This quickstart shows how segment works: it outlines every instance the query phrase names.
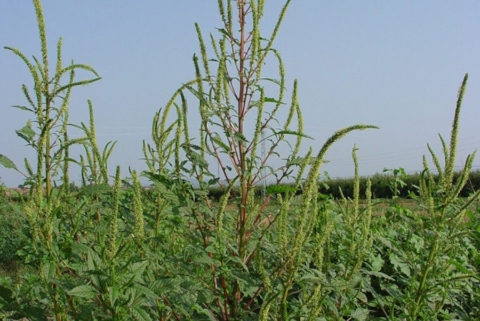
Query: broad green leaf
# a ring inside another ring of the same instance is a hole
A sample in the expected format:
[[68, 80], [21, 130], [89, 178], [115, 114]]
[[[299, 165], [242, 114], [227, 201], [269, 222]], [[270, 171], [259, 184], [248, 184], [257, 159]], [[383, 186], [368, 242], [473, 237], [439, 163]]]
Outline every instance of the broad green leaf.
[[237, 256], [233, 256], [229, 259], [240, 264], [244, 269], [244, 270], [248, 272], [248, 268], [245, 264], [242, 259]]
[[215, 265], [215, 263], [213, 259], [206, 254], [203, 254], [202, 256], [194, 260], [195, 263], [203, 264], [208, 265]]
[[[207, 185], [212, 186], [212, 185], [216, 185], [220, 179], [221, 178], [214, 178], [210, 179], [207, 183]], [[196, 191], [196, 194], [199, 195], [208, 195], [208, 192], [205, 192], [205, 194], [200, 194]], [[199, 191], [201, 192], [203, 193], [203, 191]]]
[[373, 271], [377, 272], [380, 271], [384, 263], [384, 261], [380, 255], [377, 255], [376, 257], [375, 255], [371, 262]]
[[134, 307], [132, 310], [132, 316], [136, 319], [134, 320], [145, 321], [152, 321], [152, 320], [148, 313], [140, 307]]
[[19, 130], [16, 131], [17, 135], [22, 138], [27, 142], [30, 143], [35, 135], [35, 132], [32, 130], [31, 125], [32, 124], [29, 123]]
[[470, 271], [464, 267], [462, 263], [455, 259], [449, 259], [448, 262], [449, 263], [453, 265], [462, 273], [467, 274], [471, 273], [471, 271]]
[[144, 286], [138, 284], [134, 286], [133, 285], [133, 290], [134, 289], [143, 294], [147, 296], [148, 297], [154, 298], [156, 299], [160, 299], [160, 297], [151, 290], [148, 288]]
[[158, 279], [149, 285], [149, 288], [158, 293], [160, 293], [177, 288], [177, 287], [184, 281], [180, 279], [167, 278], [163, 279]]
[[44, 280], [49, 281], [53, 279], [55, 275], [56, 271], [56, 268], [54, 262], [47, 262], [44, 264], [42, 264], [41, 269], [41, 274], [44, 279]]
[[141, 277], [144, 271], [148, 264], [148, 261], [142, 261], [144, 262], [139, 262], [133, 263], [130, 267], [131, 272], [133, 273], [134, 279], [137, 282], [141, 282], [142, 280], [142, 278]]
[[110, 303], [111, 306], [115, 306], [115, 302], [116, 302], [119, 296], [119, 291], [117, 287], [113, 286], [114, 287], [108, 287], [108, 291], [109, 295]]
[[228, 145], [227, 145], [222, 141], [220, 136], [217, 134], [211, 138], [213, 142], [214, 142], [223, 149], [226, 153], [230, 153], [230, 149]]
[[234, 139], [237, 141], [247, 143], [249, 142], [247, 140], [243, 133], [237, 132], [234, 135]]
[[249, 283], [247, 279], [247, 275], [245, 275], [244, 274], [245, 278], [241, 278], [240, 276], [232, 274], [232, 277], [238, 281], [242, 289], [242, 292], [244, 287], [244, 286], [248, 284]]
[[393, 247], [391, 242], [390, 239], [385, 238], [381, 236], [376, 236], [376, 239], [379, 241], [385, 246], [390, 249], [394, 248]]
[[11, 160], [7, 157], [1, 154], [0, 155], [0, 164], [7, 168], [12, 169], [18, 170], [16, 166], [13, 162], [12, 160]]
[[193, 164], [196, 165], [200, 166], [204, 168], [208, 168], [209, 164], [208, 163], [200, 154], [193, 151], [189, 151], [191, 152], [188, 152], [188, 156], [189, 156]]
[[350, 316], [355, 320], [357, 320], [361, 321], [366, 320], [367, 317], [369, 313], [369, 311], [370, 310], [366, 309], [357, 308], [355, 311], [354, 310]]
[[96, 296], [96, 292], [94, 287], [90, 285], [82, 285], [74, 288], [68, 292], [70, 295], [79, 297], [84, 298], [93, 298]]
[[168, 183], [167, 179], [161, 175], [156, 174], [149, 172], [144, 171], [143, 173], [142, 171], [142, 176], [144, 176], [150, 179], [153, 183], [162, 197], [167, 201], [168, 201], [174, 205], [176, 205], [180, 204], [180, 200], [179, 200], [177, 195], [173, 192], [172, 193], [171, 189], [165, 184]]
[[409, 240], [410, 243], [413, 244], [414, 247], [417, 252], [417, 253], [421, 253], [424, 247], [424, 239], [421, 237], [414, 234], [414, 236], [413, 234]]
[[211, 245], [208, 245], [205, 249], [206, 252], [214, 254], [217, 253], [216, 247]]
[[399, 270], [404, 274], [409, 277], [411, 275], [409, 266], [396, 255], [392, 253], [390, 253], [389, 256], [390, 262], [394, 267], [397, 270]]
[[165, 185], [159, 182], [154, 182], [154, 183], [162, 198], [168, 201], [174, 205], [178, 205], [180, 203], [177, 195], [166, 187]]
[[196, 302], [196, 295], [195, 295], [192, 293], [187, 292], [183, 292], [182, 294], [178, 296], [178, 303], [180, 303], [189, 306], [193, 306]]

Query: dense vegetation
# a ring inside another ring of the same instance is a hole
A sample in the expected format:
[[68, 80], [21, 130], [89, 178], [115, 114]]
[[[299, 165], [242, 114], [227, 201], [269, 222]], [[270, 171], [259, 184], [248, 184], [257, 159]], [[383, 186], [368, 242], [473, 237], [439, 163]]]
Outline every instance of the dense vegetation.
[[[331, 192], [320, 192], [319, 172], [328, 148], [351, 131], [377, 128], [369, 125], [354, 125], [334, 132], [315, 155], [312, 149], [304, 156], [299, 153], [304, 136], [301, 110], [297, 101], [297, 81], [293, 86], [292, 96], [286, 104], [284, 70], [280, 54], [272, 46], [290, 1], [285, 3], [271, 37], [261, 36], [258, 27], [264, 10], [264, 0], [217, 1], [222, 25], [217, 39], [211, 34], [211, 53], [207, 48], [201, 29], [196, 25], [201, 53], [193, 59], [195, 78], [183, 84], [153, 117], [152, 142], [142, 145], [148, 170], [140, 173], [133, 170], [123, 177], [119, 166], [111, 183], [108, 160], [115, 144], [110, 143], [102, 149], [96, 143], [93, 104], [89, 101], [90, 123], [77, 125], [85, 135], [77, 139], [69, 136], [68, 100], [74, 87], [98, 81], [96, 70], [85, 64], [62, 65], [61, 40], [57, 43], [57, 63], [51, 76], [41, 0], [34, 0], [41, 42], [41, 58], [30, 60], [19, 50], [7, 47], [26, 64], [34, 81], [33, 89], [22, 86], [28, 105], [18, 107], [34, 115], [16, 134], [37, 152], [36, 160], [25, 160], [25, 174], [6, 156], [0, 155], [1, 165], [24, 174], [30, 197], [13, 202], [1, 194], [0, 254], [5, 272], [0, 278], [0, 318], [44, 320], [427, 320], [480, 320], [479, 256], [480, 238], [480, 192], [466, 189], [475, 155], [468, 156], [463, 170], [454, 176], [461, 105], [469, 75], [461, 83], [449, 143], [440, 137], [443, 147], [442, 163], [431, 149], [423, 161], [424, 169], [415, 179], [416, 184], [408, 186], [410, 202], [404, 203], [402, 187], [408, 179], [400, 168], [392, 172], [393, 180], [373, 178], [360, 182], [355, 146], [352, 151], [356, 175], [338, 197]], [[273, 168], [268, 165], [282, 143], [292, 147], [284, 166]], [[278, 79], [262, 78], [262, 65], [273, 62], [279, 65]], [[71, 189], [70, 166], [80, 166], [82, 175], [81, 189]], [[202, 121], [200, 128], [194, 129], [187, 122], [193, 100]], [[267, 177], [276, 181], [263, 197], [255, 194], [256, 187]], [[383, 201], [374, 186], [379, 182], [388, 188], [394, 196]], [[222, 180], [210, 170], [206, 158], [216, 160], [222, 171]], [[76, 160], [69, 152], [73, 145], [83, 146], [85, 153]], [[218, 201], [211, 201], [211, 187], [220, 186], [223, 194]], [[148, 178], [154, 188], [146, 191], [139, 183], [139, 175]], [[76, 80], [75, 71], [80, 69], [93, 75], [91, 79]], [[278, 92], [268, 93], [265, 84], [275, 84]], [[287, 108], [286, 119], [277, 119], [281, 108]], [[259, 155], [260, 144], [267, 144], [267, 153]]]
[[[385, 169], [383, 173], [378, 173], [370, 177], [360, 177], [360, 198], [365, 197], [367, 181], [371, 181], [371, 189], [372, 197], [376, 199], [409, 198], [413, 195], [419, 197], [418, 189], [421, 179], [421, 173], [407, 174], [402, 168], [391, 170]], [[354, 198], [354, 178], [333, 178], [327, 177], [322, 179], [318, 183], [318, 192], [329, 196], [335, 199], [342, 198], [342, 195], [348, 198]], [[271, 186], [256, 186], [255, 190], [255, 194], [260, 197], [263, 193], [278, 194], [282, 194], [284, 190], [294, 190], [297, 196], [302, 194], [302, 185], [298, 188], [293, 184], [284, 183], [281, 188], [277, 185]], [[480, 170], [470, 172], [467, 182], [458, 195], [461, 197], [468, 197], [480, 188]], [[220, 187], [210, 187], [208, 194], [211, 199], [218, 201], [224, 194], [224, 190]], [[462, 176], [462, 172], [454, 172], [453, 177], [455, 182]], [[438, 181], [438, 175], [433, 174], [434, 179]]]

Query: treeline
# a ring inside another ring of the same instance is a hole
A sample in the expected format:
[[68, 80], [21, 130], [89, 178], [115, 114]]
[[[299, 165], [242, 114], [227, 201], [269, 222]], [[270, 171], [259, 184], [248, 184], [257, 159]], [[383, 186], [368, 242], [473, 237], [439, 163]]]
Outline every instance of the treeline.
[[[418, 196], [418, 188], [421, 177], [421, 173], [410, 174], [406, 175], [402, 170], [395, 173], [389, 172], [376, 174], [370, 177], [371, 185], [372, 197], [376, 199], [390, 199], [396, 196], [403, 198], [408, 198], [412, 193]], [[339, 178], [335, 179], [330, 179], [319, 181], [319, 193], [338, 199], [342, 197], [342, 193], [346, 198], [353, 198], [354, 178]], [[471, 171], [467, 183], [460, 193], [459, 197], [467, 197], [476, 191], [480, 189], [480, 170]], [[286, 184], [279, 186], [267, 186], [266, 193], [269, 194], [285, 193], [287, 191], [293, 191], [298, 195], [302, 195], [302, 189], [294, 189], [293, 185]], [[209, 191], [209, 197], [213, 200], [219, 200], [224, 193], [223, 189], [219, 187], [212, 187]], [[360, 177], [360, 197], [364, 197], [368, 177]], [[263, 186], [258, 186], [255, 191], [256, 196], [262, 196]], [[454, 177], [455, 182], [460, 176], [460, 172], [455, 172]], [[438, 176], [433, 176], [436, 181]]]
[[[399, 171], [395, 174], [391, 172], [376, 174], [370, 177], [372, 196], [375, 199], [392, 199], [395, 195], [401, 198], [408, 198], [412, 193], [418, 196], [418, 188], [421, 176], [421, 173], [410, 174], [406, 175], [403, 171]], [[354, 178], [337, 178], [335, 179], [323, 179], [318, 184], [318, 189], [319, 193], [338, 199], [342, 197], [342, 193], [346, 198], [353, 198]], [[480, 189], [480, 170], [471, 171], [467, 183], [460, 193], [459, 197], [467, 197], [476, 191]], [[271, 185], [266, 188], [266, 194], [282, 194], [288, 191], [294, 192], [298, 195], [302, 194], [301, 186], [298, 190], [291, 184], [283, 184], [279, 186]], [[218, 202], [224, 193], [224, 189], [218, 186], [210, 187], [208, 194], [209, 198]], [[21, 193], [16, 191], [8, 195], [11, 201], [20, 201], [22, 197], [25, 201], [28, 197], [28, 192]], [[360, 197], [364, 197], [368, 177], [360, 177]], [[264, 189], [262, 185], [255, 188], [255, 194], [259, 197], [263, 196]], [[239, 191], [234, 188], [231, 193], [232, 197], [239, 196]], [[455, 182], [460, 176], [460, 172], [454, 172], [454, 178]], [[73, 185], [71, 190], [80, 188]], [[438, 180], [437, 175], [433, 179]]]

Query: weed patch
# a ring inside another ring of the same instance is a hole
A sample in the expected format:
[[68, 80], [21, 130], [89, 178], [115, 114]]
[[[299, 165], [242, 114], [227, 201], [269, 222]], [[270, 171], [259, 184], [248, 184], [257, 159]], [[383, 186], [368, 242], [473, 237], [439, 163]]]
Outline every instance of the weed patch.
[[[433, 175], [426, 157], [415, 191], [409, 194], [410, 204], [402, 203], [405, 172], [401, 169], [392, 170], [391, 179], [383, 182], [393, 197], [377, 203], [372, 192], [373, 178], [361, 183], [355, 145], [352, 152], [356, 174], [348, 188], [339, 188], [339, 198], [319, 191], [319, 173], [327, 149], [349, 133], [378, 127], [360, 124], [338, 130], [317, 150], [300, 155], [300, 146], [308, 136], [304, 133], [297, 80], [293, 83], [290, 97], [285, 96], [287, 84], [281, 56], [273, 44], [289, 5], [286, 0], [271, 35], [261, 35], [259, 26], [264, 13], [264, 1], [217, 1], [222, 27], [206, 41], [200, 27], [196, 25], [200, 53], [192, 58], [193, 79], [184, 83], [152, 118], [152, 144], [142, 144], [147, 170], [141, 173], [133, 170], [126, 174], [117, 166], [113, 181], [109, 176], [109, 158], [116, 144], [97, 145], [92, 101], [87, 103], [90, 113], [89, 124], [71, 125], [67, 106], [72, 89], [100, 80], [96, 70], [85, 64], [62, 65], [61, 38], [56, 45], [57, 63], [50, 69], [44, 17], [40, 0], [34, 0], [41, 43], [41, 58], [28, 59], [20, 50], [8, 47], [29, 68], [35, 88], [22, 87], [28, 105], [19, 108], [34, 115], [17, 133], [38, 154], [34, 164], [27, 160], [23, 171], [4, 155], [0, 155], [0, 164], [23, 174], [31, 194], [15, 203], [1, 195], [0, 257], [8, 268], [11, 261], [20, 266], [16, 277], [0, 276], [0, 318], [39, 320], [392, 320], [476, 320], [480, 319], [479, 256], [479, 190], [463, 198], [475, 155], [468, 156], [464, 168], [455, 179], [454, 174], [460, 112], [468, 76], [464, 78], [459, 91], [450, 140], [442, 139], [444, 167], [429, 147], [430, 157], [438, 175]], [[273, 169], [268, 160], [277, 157], [280, 146], [291, 146], [284, 165]], [[278, 79], [262, 77], [262, 69], [266, 63], [278, 64]], [[188, 124], [189, 106], [196, 105], [201, 124], [197, 129]], [[81, 166], [81, 186], [76, 189], [69, 176], [70, 166]], [[258, 185], [268, 177], [276, 181], [265, 195], [258, 195]], [[215, 159], [225, 180], [212, 172], [206, 159]], [[70, 147], [80, 144], [84, 152], [77, 160], [70, 157]], [[151, 189], [140, 188], [140, 175], [151, 181]], [[76, 80], [76, 70], [87, 72], [92, 78]], [[82, 137], [74, 138], [69, 135], [72, 126], [82, 131]], [[218, 200], [211, 201], [210, 188], [220, 188]], [[266, 153], [259, 154], [260, 145], [266, 145]]]

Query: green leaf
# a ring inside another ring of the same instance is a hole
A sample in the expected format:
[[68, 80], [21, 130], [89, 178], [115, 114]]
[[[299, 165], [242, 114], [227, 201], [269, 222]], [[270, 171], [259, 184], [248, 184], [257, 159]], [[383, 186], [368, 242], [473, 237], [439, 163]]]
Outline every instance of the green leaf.
[[151, 290], [148, 288], [144, 286], [138, 284], [134, 286], [133, 285], [133, 290], [134, 289], [143, 294], [147, 296], [148, 297], [154, 298], [156, 299], [160, 299], [160, 297]]
[[12, 160], [11, 160], [7, 157], [1, 154], [0, 155], [0, 164], [7, 168], [12, 169], [18, 170], [16, 166], [13, 162]]
[[220, 33], [226, 37], [229, 37], [229, 34], [225, 29], [221, 28], [216, 28], [219, 33]]
[[383, 278], [394, 281], [395, 279], [386, 274], [381, 272], [371, 271], [366, 271], [365, 273], [369, 275], [375, 276], [376, 277]]
[[376, 236], [376, 239], [380, 242], [385, 246], [390, 249], [394, 248], [393, 247], [391, 241], [387, 238], [385, 238], [381, 236]]
[[31, 109], [26, 107], [27, 106], [21, 106], [16, 105], [12, 106], [12, 107], [20, 109], [26, 111], [35, 112]]
[[470, 271], [463, 266], [463, 264], [455, 259], [449, 259], [448, 262], [449, 263], [453, 265], [462, 273], [467, 274], [471, 273], [471, 271]]
[[376, 257], [375, 255], [371, 262], [373, 271], [377, 272], [380, 271], [384, 263], [384, 261], [380, 255], [377, 255]]
[[173, 192], [166, 187], [168, 186], [164, 186], [166, 185], [159, 182], [155, 182], [155, 180], [153, 183], [162, 197], [167, 201], [173, 204], [173, 205], [177, 205], [181, 203], [180, 202], [177, 195]]
[[41, 273], [44, 280], [49, 281], [53, 279], [55, 275], [56, 271], [56, 268], [54, 262], [47, 262], [44, 264], [42, 264], [41, 269]]
[[183, 147], [186, 151], [187, 149], [185, 148], [189, 148], [195, 150], [200, 151], [203, 149], [199, 146], [194, 144], [182, 144], [182, 149]]
[[117, 287], [113, 286], [114, 287], [109, 287], [108, 290], [110, 300], [110, 304], [112, 307], [115, 306], [115, 302], [116, 302], [119, 296], [119, 292]]
[[404, 274], [409, 277], [411, 275], [409, 266], [397, 256], [395, 254], [391, 253], [389, 255], [390, 262], [394, 267], [397, 270], [399, 270]]
[[208, 168], [209, 164], [208, 163], [200, 154], [193, 151], [189, 151], [191, 152], [188, 152], [188, 155], [194, 165], [197, 165], [204, 168]]
[[237, 132], [234, 135], [234, 139], [237, 141], [247, 143], [249, 142], [247, 140], [243, 133]]
[[151, 317], [149, 315], [146, 311], [139, 307], [134, 307], [132, 310], [132, 314], [135, 319], [135, 320], [144, 321], [152, 321]]
[[84, 298], [93, 298], [96, 296], [96, 292], [94, 287], [90, 285], [82, 285], [74, 288], [68, 292], [70, 295], [79, 297]]
[[268, 78], [261, 78], [261, 80], [265, 80], [276, 84], [280, 86], [281, 86], [281, 81], [277, 80], [278, 79]]
[[164, 278], [160, 279], [158, 279], [152, 283], [149, 284], [149, 288], [153, 291], [159, 293], [170, 291], [177, 288], [183, 281], [182, 279]]
[[366, 309], [357, 308], [355, 311], [354, 310], [350, 316], [355, 320], [357, 320], [361, 321], [365, 320], [369, 313], [369, 311], [370, 310]]
[[[264, 97], [263, 102], [264, 103], [268, 103], [283, 104], [282, 102], [277, 100], [277, 99], [269, 97]], [[259, 106], [262, 101], [252, 101], [251, 105], [249, 106], [254, 107]]]
[[16, 131], [17, 135], [22, 138], [27, 142], [30, 143], [35, 135], [35, 132], [32, 130], [31, 125], [32, 124], [29, 123], [19, 130]]
[[283, 131], [275, 132], [275, 135], [291, 135], [298, 136], [311, 139], [313, 140], [313, 138], [312, 137], [302, 133], [296, 131], [288, 130], [281, 130]]
[[264, 102], [277, 103], [281, 102], [277, 100], [277, 99], [269, 97], [265, 97], [264, 100]]
[[212, 141], [214, 142], [219, 146], [227, 153], [231, 152], [229, 146], [224, 143], [221, 139], [221, 138], [218, 134], [216, 135], [211, 137]]
[[235, 262], [240, 264], [244, 269], [244, 270], [248, 272], [248, 268], [241, 258], [237, 256], [231, 256], [230, 259], [231, 260]]
[[148, 264], [148, 261], [142, 261], [144, 262], [139, 262], [133, 263], [130, 267], [130, 269], [134, 277], [134, 281], [139, 282], [143, 281], [141, 277]]
[[194, 262], [196, 263], [208, 265], [215, 265], [215, 263], [213, 259], [206, 254], [203, 254], [202, 256], [196, 259], [195, 260]]
[[204, 309], [200, 311], [199, 312], [205, 315], [210, 319], [208, 320], [215, 321], [217, 320], [212, 314], [209, 310], [205, 309]]

